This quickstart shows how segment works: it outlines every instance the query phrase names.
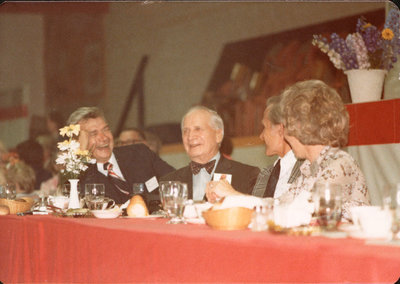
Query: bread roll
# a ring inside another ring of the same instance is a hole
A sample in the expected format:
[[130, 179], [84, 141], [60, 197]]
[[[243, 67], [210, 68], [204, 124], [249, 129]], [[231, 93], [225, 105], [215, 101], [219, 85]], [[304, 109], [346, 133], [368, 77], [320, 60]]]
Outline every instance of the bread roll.
[[10, 212], [9, 207], [5, 205], [0, 205], [0, 215], [8, 215]]
[[130, 202], [127, 208], [127, 215], [133, 217], [144, 217], [149, 215], [148, 209], [141, 195], [134, 195], [130, 200]]

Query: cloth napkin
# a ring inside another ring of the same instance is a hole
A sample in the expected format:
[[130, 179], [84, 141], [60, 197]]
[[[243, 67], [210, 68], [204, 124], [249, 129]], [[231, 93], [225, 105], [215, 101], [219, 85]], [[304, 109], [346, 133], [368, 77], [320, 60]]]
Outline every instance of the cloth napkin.
[[282, 227], [287, 228], [310, 224], [312, 215], [314, 211], [314, 204], [311, 202], [309, 202], [311, 195], [311, 193], [306, 191], [300, 193], [294, 200], [286, 203], [275, 204], [274, 209], [274, 223]]

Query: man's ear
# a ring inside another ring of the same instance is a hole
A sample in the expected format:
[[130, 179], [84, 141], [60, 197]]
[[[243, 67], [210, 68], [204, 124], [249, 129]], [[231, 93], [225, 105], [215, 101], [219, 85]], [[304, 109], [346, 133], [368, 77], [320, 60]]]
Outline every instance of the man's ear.
[[277, 124], [278, 130], [278, 134], [281, 136], [279, 137], [284, 137], [284, 127], [282, 123], [278, 125]]
[[216, 130], [216, 136], [218, 145], [219, 143], [220, 145], [223, 139], [223, 134], [221, 129], [217, 129], [219, 130]]

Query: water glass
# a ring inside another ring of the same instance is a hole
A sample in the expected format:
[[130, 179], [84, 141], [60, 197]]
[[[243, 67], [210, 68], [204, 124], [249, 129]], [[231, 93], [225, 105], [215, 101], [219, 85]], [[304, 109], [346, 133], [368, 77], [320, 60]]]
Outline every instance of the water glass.
[[317, 217], [318, 223], [321, 227], [323, 229], [328, 231], [336, 229], [337, 225], [341, 219], [341, 213], [342, 193], [340, 184], [330, 183], [316, 183], [314, 186], [313, 198], [314, 200], [315, 210]]
[[104, 207], [103, 206], [105, 195], [105, 188], [104, 184], [86, 184], [85, 187], [85, 201], [88, 208], [92, 210], [100, 210]]
[[184, 209], [188, 196], [188, 188], [186, 183], [176, 182], [171, 182], [166, 184], [161, 188], [163, 203], [163, 207], [166, 212], [171, 219], [166, 223], [171, 224], [177, 224], [186, 223], [186, 222], [183, 216]]
[[8, 199], [13, 200], [17, 199], [16, 198], [16, 189], [15, 185], [11, 184], [2, 184], [4, 185], [0, 185], [0, 198]]
[[145, 184], [143, 183], [134, 183], [133, 186], [133, 195], [143, 195], [145, 192]]
[[163, 181], [159, 182], [159, 193], [161, 204], [161, 206], [163, 210], [160, 210], [156, 212], [157, 214], [164, 215], [164, 217], [168, 218], [170, 217], [166, 209], [164, 197], [164, 195], [163, 193], [167, 191], [167, 189], [171, 186], [175, 186], [176, 183], [180, 183], [177, 181]]
[[396, 239], [400, 239], [400, 183], [393, 183], [389, 184], [386, 184], [383, 189], [383, 209], [387, 211], [390, 211], [392, 215], [392, 226], [393, 238]]

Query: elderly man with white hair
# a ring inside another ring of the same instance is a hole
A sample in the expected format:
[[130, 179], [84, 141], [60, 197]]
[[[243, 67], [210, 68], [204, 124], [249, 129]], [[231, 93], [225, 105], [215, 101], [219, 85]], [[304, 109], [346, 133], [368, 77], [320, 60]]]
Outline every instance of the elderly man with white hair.
[[161, 181], [180, 181], [188, 184], [188, 197], [196, 202], [204, 199], [207, 183], [213, 179], [216, 174], [220, 174], [230, 181], [234, 188], [243, 193], [251, 193], [259, 172], [259, 168], [237, 162], [227, 159], [221, 154], [219, 150], [224, 134], [224, 126], [221, 117], [214, 111], [203, 106], [197, 106], [190, 109], [184, 116], [181, 123], [183, 145], [191, 161], [189, 165], [173, 172], [161, 178]]

